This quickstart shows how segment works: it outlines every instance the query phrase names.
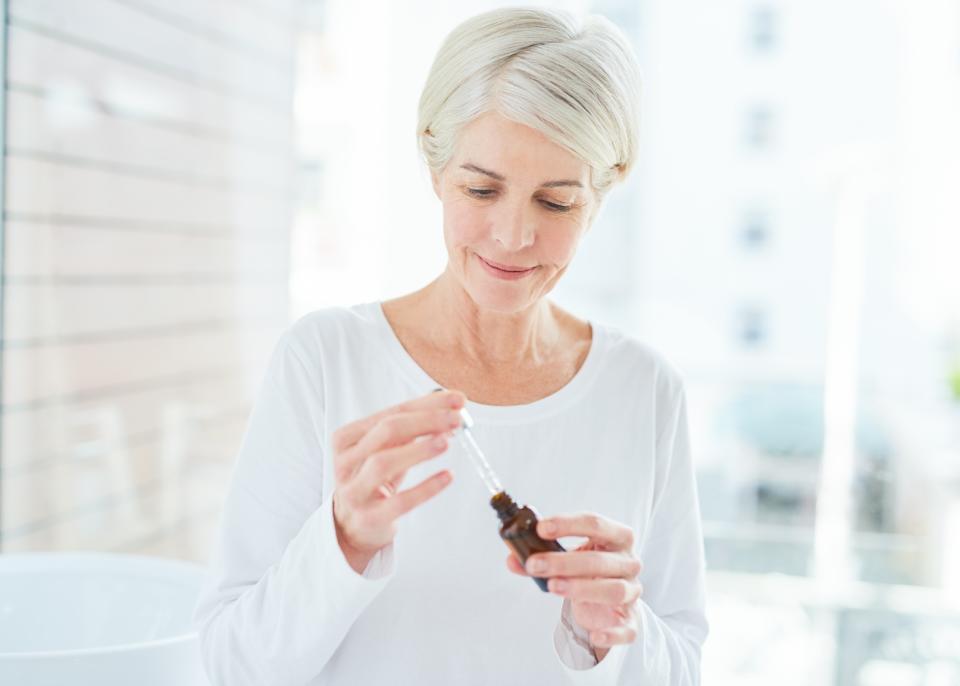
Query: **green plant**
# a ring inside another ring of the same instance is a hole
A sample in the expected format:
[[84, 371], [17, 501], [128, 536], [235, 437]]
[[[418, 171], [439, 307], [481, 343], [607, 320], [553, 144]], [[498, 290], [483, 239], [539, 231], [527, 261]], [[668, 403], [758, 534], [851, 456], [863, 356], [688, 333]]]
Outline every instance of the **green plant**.
[[960, 361], [955, 363], [953, 369], [948, 374], [948, 382], [950, 386], [954, 400], [960, 402]]

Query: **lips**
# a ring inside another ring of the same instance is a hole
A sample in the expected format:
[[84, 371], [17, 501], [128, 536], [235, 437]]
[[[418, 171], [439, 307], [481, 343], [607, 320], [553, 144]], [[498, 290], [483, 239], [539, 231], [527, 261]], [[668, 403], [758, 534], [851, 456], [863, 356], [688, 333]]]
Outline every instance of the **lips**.
[[478, 257], [490, 266], [503, 271], [516, 273], [520, 273], [530, 271], [536, 267], [521, 267], [502, 264], [482, 257], [478, 255]]

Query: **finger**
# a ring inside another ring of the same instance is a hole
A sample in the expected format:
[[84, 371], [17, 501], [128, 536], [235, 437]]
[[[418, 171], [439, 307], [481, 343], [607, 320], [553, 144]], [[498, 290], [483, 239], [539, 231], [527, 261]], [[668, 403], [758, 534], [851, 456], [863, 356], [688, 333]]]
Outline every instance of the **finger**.
[[[567, 577], [594, 577], [634, 579], [642, 570], [642, 565], [637, 558], [618, 553], [603, 551], [562, 552], [540, 553], [531, 556], [527, 559], [525, 567], [530, 574], [540, 577], [562, 576]], [[543, 562], [543, 567], [539, 568], [534, 565]]]
[[395, 414], [409, 412], [448, 409], [458, 410], [462, 408], [466, 397], [459, 391], [443, 391], [433, 393], [386, 408], [374, 414], [346, 425], [337, 430], [333, 436], [333, 446], [335, 452], [340, 452], [355, 444], [383, 419]]
[[638, 633], [635, 627], [630, 625], [619, 627], [611, 627], [600, 630], [590, 632], [589, 637], [590, 643], [597, 647], [609, 647], [618, 644], [629, 644], [635, 641]]
[[458, 410], [463, 407], [466, 399], [463, 393], [456, 391], [440, 391], [431, 393], [384, 409], [374, 414], [345, 425], [333, 433], [332, 440], [332, 446], [335, 453], [339, 453], [357, 443], [375, 425], [383, 418], [396, 413], [448, 408]]
[[556, 577], [548, 579], [548, 591], [573, 600], [590, 602], [612, 606], [631, 605], [642, 595], [642, 584], [624, 579], [613, 579], [605, 578], [593, 579]]
[[377, 490], [381, 493], [383, 497], [391, 497], [396, 493], [403, 481], [406, 475], [406, 470], [398, 474], [388, 481], [385, 482], [379, 486]]
[[443, 454], [447, 449], [449, 444], [445, 435], [435, 435], [427, 439], [412, 442], [402, 446], [375, 453], [363, 462], [354, 476], [352, 487], [357, 488], [359, 493], [373, 494], [384, 483], [395, 483], [398, 477], [416, 464]]
[[584, 512], [568, 515], [554, 515], [539, 521], [537, 529], [537, 533], [544, 538], [555, 538], [567, 536], [585, 536], [590, 538], [593, 543], [602, 543], [607, 550], [620, 551], [627, 551], [632, 550], [635, 538], [633, 529], [629, 526], [592, 512]]
[[529, 576], [523, 566], [513, 553], [511, 553], [506, 560], [508, 570], [521, 576]]
[[446, 433], [460, 426], [461, 418], [458, 411], [449, 408], [398, 413], [384, 417], [376, 424], [358, 442], [335, 458], [338, 479], [344, 480], [352, 476], [364, 461], [375, 452], [393, 447], [407, 444], [420, 436]]
[[444, 470], [429, 477], [416, 486], [400, 492], [388, 499], [383, 500], [378, 509], [391, 521], [408, 512], [436, 495], [447, 487], [452, 481], [452, 475], [449, 471]]
[[351, 448], [345, 452], [357, 450], [368, 455], [383, 449], [403, 445], [420, 436], [432, 433], [445, 433], [460, 427], [463, 419], [457, 410], [448, 408], [395, 413], [380, 420]]

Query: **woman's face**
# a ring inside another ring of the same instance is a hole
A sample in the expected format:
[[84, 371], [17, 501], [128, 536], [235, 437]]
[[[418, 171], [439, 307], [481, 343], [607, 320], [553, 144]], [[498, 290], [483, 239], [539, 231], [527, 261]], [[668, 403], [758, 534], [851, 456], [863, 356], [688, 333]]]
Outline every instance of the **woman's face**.
[[434, 188], [443, 205], [444, 236], [449, 258], [449, 269], [479, 308], [502, 312], [516, 312], [529, 308], [552, 289], [573, 258], [579, 239], [592, 220], [595, 209], [589, 166], [536, 130], [505, 118], [494, 111], [478, 117], [462, 129], [455, 153], [441, 174], [432, 174]]

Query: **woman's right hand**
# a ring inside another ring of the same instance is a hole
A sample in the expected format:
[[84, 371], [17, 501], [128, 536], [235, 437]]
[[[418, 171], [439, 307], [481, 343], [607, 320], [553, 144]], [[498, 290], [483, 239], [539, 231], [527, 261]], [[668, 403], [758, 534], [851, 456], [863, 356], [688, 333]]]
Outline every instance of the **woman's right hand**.
[[[339, 545], [351, 567], [360, 575], [376, 552], [391, 542], [396, 534], [398, 518], [436, 495], [450, 483], [452, 475], [446, 470], [435, 473], [412, 488], [395, 492], [409, 467], [445, 453], [449, 436], [461, 423], [459, 411], [464, 405], [466, 396], [456, 391], [438, 391], [389, 408], [339, 428], [332, 436], [336, 485], [333, 495], [333, 513]], [[388, 496], [380, 489], [387, 485]]]

